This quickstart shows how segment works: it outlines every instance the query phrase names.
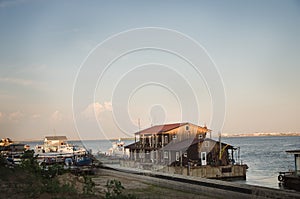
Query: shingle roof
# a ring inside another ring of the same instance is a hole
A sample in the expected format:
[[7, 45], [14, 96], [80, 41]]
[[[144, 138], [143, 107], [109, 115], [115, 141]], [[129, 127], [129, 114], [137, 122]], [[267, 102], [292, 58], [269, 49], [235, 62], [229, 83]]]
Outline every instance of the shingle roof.
[[157, 125], [143, 130], [135, 133], [136, 134], [142, 135], [145, 134], [156, 134], [166, 132], [179, 127], [185, 125], [189, 123], [172, 123], [174, 124], [171, 124]]
[[137, 149], [135, 148], [139, 148], [135, 146], [138, 145], [139, 145], [140, 142], [139, 141], [134, 143], [124, 146], [126, 147], [123, 148], [128, 148], [132, 150]]
[[173, 140], [174, 141], [172, 141], [163, 148], [163, 150], [174, 151], [185, 151], [192, 145], [196, 143], [201, 142], [199, 140], [194, 138], [189, 138], [191, 139], [186, 139], [182, 141], [178, 142]]
[[[200, 140], [196, 138], [191, 138], [178, 142], [177, 140], [173, 140], [163, 148], [163, 150], [174, 151], [180, 151], [178, 150], [184, 151], [188, 149], [191, 145], [197, 144], [201, 142], [206, 141], [214, 142], [218, 144], [219, 142], [220, 141], [213, 140], [209, 138], [205, 138], [204, 140]], [[224, 143], [221, 142], [223, 148], [224, 144], [225, 145], [230, 149], [234, 149], [234, 147], [228, 144]]]

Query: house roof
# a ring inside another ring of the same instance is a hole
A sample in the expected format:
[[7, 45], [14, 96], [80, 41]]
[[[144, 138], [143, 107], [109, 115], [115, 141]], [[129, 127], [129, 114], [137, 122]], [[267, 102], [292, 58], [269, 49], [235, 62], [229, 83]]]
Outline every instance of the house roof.
[[[222, 142], [221, 142], [222, 145], [226, 145], [228, 147], [226, 148], [233, 149], [237, 149], [235, 147], [229, 144]], [[204, 141], [207, 141], [216, 142], [214, 143], [219, 144], [220, 142], [209, 138], [205, 138]]]
[[287, 153], [296, 154], [300, 154], [300, 149], [298, 150], [290, 150], [286, 151]]
[[137, 148], [136, 145], [138, 145], [140, 142], [139, 141], [125, 146], [124, 147], [124, 148], [128, 148], [132, 150], [136, 149]]
[[45, 139], [50, 140], [67, 140], [67, 137], [65, 136], [46, 136]]
[[[175, 140], [173, 140], [167, 145], [163, 148], [163, 150], [172, 151], [184, 151], [188, 149], [191, 146], [195, 144], [197, 144], [204, 141], [208, 141], [213, 142], [217, 144], [219, 143], [219, 141], [213, 140], [209, 138], [202, 139], [200, 140], [196, 138], [189, 138], [191, 139], [186, 139], [182, 141], [179, 142]], [[220, 143], [224, 146], [225, 145], [230, 149], [234, 149], [234, 147], [230, 145], [225, 143]]]
[[151, 134], [156, 134], [166, 132], [179, 127], [185, 125], [189, 123], [172, 123], [174, 124], [169, 124], [157, 125], [143, 130], [135, 133], [136, 135]]
[[185, 151], [192, 145], [199, 142], [199, 140], [194, 138], [189, 138], [191, 139], [186, 139], [182, 141], [178, 142], [174, 141], [174, 140], [172, 141], [163, 148], [162, 150], [173, 151]]

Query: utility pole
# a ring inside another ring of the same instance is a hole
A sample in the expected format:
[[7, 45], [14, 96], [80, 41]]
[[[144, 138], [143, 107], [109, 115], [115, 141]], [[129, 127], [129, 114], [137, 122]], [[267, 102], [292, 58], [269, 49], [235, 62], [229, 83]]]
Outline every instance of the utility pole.
[[221, 154], [222, 156], [221, 149], [222, 151], [221, 138], [221, 133], [219, 130], [219, 160], [221, 160]]

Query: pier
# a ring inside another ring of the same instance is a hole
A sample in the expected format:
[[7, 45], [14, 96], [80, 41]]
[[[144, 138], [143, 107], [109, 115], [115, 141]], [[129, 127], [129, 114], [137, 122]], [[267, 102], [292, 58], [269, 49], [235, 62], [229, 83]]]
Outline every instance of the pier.
[[127, 168], [123, 167], [119, 167], [108, 165], [103, 168], [104, 172], [114, 174], [118, 176], [123, 177], [130, 178], [134, 180], [138, 180], [146, 183], [171, 189], [195, 194], [204, 195], [213, 198], [219, 198], [217, 197], [226, 198], [294, 198], [300, 199], [300, 193], [292, 190], [287, 190], [275, 189], [243, 184], [239, 184], [231, 182], [187, 176], [183, 176], [175, 174], [171, 174], [173, 175], [158, 172], [154, 172]]

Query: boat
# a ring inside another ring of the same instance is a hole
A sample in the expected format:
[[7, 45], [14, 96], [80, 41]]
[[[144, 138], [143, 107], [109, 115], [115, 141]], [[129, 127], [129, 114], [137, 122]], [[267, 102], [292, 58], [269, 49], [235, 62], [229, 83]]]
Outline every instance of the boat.
[[279, 182], [279, 186], [282, 187], [295, 190], [300, 191], [300, 149], [296, 150], [293, 150], [285, 151], [290, 154], [294, 154], [295, 166], [295, 170], [293, 171], [283, 172], [279, 172], [278, 180]]
[[[88, 156], [90, 155], [88, 151], [83, 147], [78, 146], [74, 146], [68, 143], [67, 141], [67, 137], [65, 136], [46, 136], [42, 145], [36, 145], [34, 149], [35, 155], [37, 155], [38, 162], [42, 165], [63, 164], [67, 166], [71, 166], [76, 165], [74, 166], [88, 165], [87, 160], [88, 162], [88, 158], [91, 164], [91, 158]], [[84, 163], [79, 161], [84, 160]]]
[[87, 156], [82, 156], [84, 157], [77, 157], [75, 160], [75, 165], [78, 166], [88, 166], [92, 164], [92, 158]]
[[16, 143], [9, 138], [5, 138], [0, 140], [0, 152], [2, 157], [4, 157], [8, 165], [12, 165], [19, 164], [21, 163], [21, 159], [25, 151], [29, 149], [28, 145], [27, 145], [20, 143]]
[[126, 152], [125, 147], [125, 142], [120, 139], [118, 141], [112, 142], [112, 146], [108, 151], [108, 156], [114, 157], [118, 157], [122, 158], [126, 156], [127, 154], [128, 156], [128, 152]]
[[41, 156], [45, 154], [46, 153], [52, 153], [69, 154], [82, 155], [86, 153], [87, 152], [85, 148], [77, 146], [74, 146], [68, 143], [67, 141], [67, 137], [65, 136], [46, 136], [44, 139], [44, 143], [41, 145], [36, 145], [34, 149], [35, 154], [39, 154]]
[[10, 138], [5, 138], [1, 139], [0, 143], [0, 147], [1, 147], [10, 146], [8, 145], [13, 144], [13, 142]]

